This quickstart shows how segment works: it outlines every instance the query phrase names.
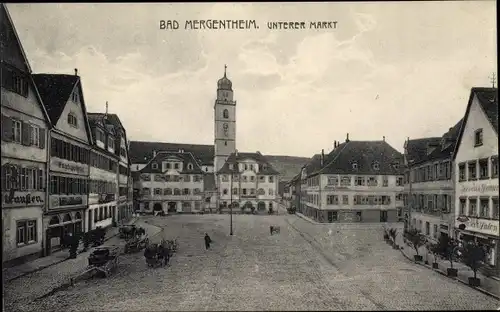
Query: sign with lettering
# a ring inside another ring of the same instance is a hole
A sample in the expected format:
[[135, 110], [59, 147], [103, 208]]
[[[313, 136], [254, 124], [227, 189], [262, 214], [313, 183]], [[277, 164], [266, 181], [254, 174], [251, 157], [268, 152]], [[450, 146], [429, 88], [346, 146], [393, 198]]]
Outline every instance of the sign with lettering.
[[498, 193], [499, 191], [499, 185], [483, 183], [479, 184], [480, 183], [475, 183], [471, 185], [462, 185], [460, 190], [462, 194], [466, 194], [475, 193], [479, 194], [490, 193]]
[[50, 198], [50, 209], [56, 209], [64, 207], [78, 206], [87, 205], [87, 196], [81, 195], [51, 195]]
[[114, 201], [115, 201], [115, 194], [103, 194], [99, 195], [98, 203], [101, 204], [108, 203]]
[[499, 237], [500, 235], [500, 228], [498, 220], [481, 219], [479, 218], [469, 217], [469, 220], [465, 222], [456, 221], [454, 225], [458, 228], [460, 224], [465, 225], [465, 230], [484, 234]]
[[89, 173], [89, 166], [87, 165], [82, 164], [56, 158], [51, 158], [50, 163], [50, 169], [51, 171], [55, 171], [73, 174], [86, 175], [90, 174]]
[[25, 192], [2, 192], [2, 205], [9, 207], [33, 206], [44, 204], [44, 192], [35, 192], [31, 193]]

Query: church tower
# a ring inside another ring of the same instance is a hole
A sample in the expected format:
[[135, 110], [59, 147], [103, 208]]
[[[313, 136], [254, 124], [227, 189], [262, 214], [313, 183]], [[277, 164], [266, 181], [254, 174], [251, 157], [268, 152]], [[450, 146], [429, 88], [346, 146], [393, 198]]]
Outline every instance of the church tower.
[[217, 83], [217, 96], [214, 107], [214, 117], [215, 123], [214, 132], [214, 143], [215, 147], [214, 160], [214, 172], [217, 173], [221, 168], [230, 154], [236, 151], [236, 101], [233, 100], [232, 82], [228, 79], [226, 74], [227, 66], [225, 66], [224, 75]]

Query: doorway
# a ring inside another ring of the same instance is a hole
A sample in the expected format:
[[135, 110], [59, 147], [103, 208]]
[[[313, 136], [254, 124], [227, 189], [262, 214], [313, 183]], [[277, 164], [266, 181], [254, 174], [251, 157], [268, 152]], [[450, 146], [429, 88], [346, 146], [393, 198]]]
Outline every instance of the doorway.
[[176, 202], [168, 202], [168, 210], [169, 214], [171, 212], [177, 212]]
[[162, 211], [163, 211], [163, 209], [161, 203], [155, 203], [153, 206], [153, 212]]
[[387, 222], [388, 218], [388, 214], [387, 211], [380, 211], [380, 222]]

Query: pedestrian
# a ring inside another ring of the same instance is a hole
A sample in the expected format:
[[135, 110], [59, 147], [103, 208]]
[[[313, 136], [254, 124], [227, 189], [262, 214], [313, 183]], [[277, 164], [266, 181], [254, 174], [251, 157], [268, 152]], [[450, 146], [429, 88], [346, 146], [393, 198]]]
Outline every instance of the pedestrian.
[[205, 242], [205, 246], [207, 250], [210, 248], [210, 245], [212, 241], [210, 237], [206, 232], [205, 234], [204, 240]]
[[77, 257], [77, 253], [78, 245], [79, 241], [77, 237], [71, 233], [69, 233], [69, 237], [68, 241], [69, 245], [69, 252], [70, 256], [69, 257], [70, 259], [74, 259]]

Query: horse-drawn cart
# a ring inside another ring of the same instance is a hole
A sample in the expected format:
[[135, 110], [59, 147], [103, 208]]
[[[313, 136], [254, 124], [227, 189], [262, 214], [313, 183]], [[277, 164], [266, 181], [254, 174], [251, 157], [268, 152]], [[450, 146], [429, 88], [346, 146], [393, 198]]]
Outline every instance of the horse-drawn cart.
[[95, 248], [88, 258], [88, 263], [89, 265], [87, 271], [94, 271], [102, 273], [106, 278], [112, 270], [116, 269], [118, 262], [118, 258], [120, 254], [120, 247], [115, 245], [112, 246], [108, 246], [100, 247]]
[[146, 235], [139, 236], [137, 236], [133, 237], [127, 241], [124, 248], [124, 252], [126, 253], [137, 252], [147, 247], [149, 243], [149, 239]]

